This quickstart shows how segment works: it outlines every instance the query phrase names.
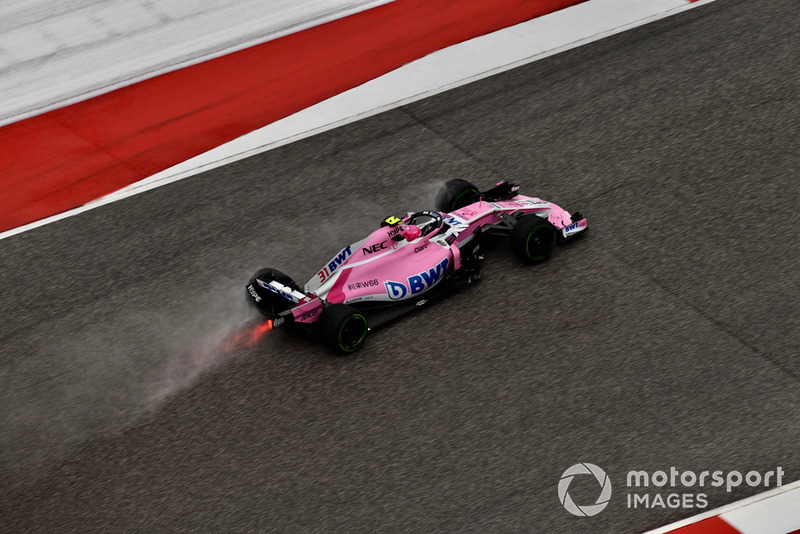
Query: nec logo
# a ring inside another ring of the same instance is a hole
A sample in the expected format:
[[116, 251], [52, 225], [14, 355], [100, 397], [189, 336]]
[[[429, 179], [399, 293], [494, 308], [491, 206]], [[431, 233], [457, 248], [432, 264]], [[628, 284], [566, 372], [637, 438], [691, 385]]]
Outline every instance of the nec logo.
[[388, 243], [385, 241], [368, 247], [362, 247], [362, 252], [365, 256], [379, 251], [380, 250], [388, 248]]

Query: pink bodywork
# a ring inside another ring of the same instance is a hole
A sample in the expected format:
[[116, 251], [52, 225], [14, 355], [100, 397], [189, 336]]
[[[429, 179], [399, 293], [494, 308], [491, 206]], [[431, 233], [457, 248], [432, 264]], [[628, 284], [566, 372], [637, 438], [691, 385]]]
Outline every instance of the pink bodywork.
[[[413, 237], [414, 233], [408, 233], [402, 225], [380, 227], [364, 239], [343, 249], [304, 286], [307, 298], [292, 310], [295, 321], [303, 323], [316, 322], [321, 314], [323, 298], [330, 303], [390, 302], [419, 297], [440, 282], [448, 271], [460, 269], [460, 254], [457, 244], [472, 235], [478, 227], [499, 222], [498, 212], [512, 213], [519, 211], [546, 216], [553, 225], [562, 230], [573, 222], [569, 213], [557, 205], [532, 197], [517, 195], [513, 200], [494, 202], [480, 201], [448, 214], [441, 214], [450, 229], [446, 235], [442, 229], [409, 241], [404, 235]], [[450, 244], [444, 239], [451, 235]]]
[[512, 213], [518, 211], [523, 211], [544, 216], [557, 228], [562, 229], [573, 222], [569, 213], [558, 205], [537, 198], [518, 195], [513, 200], [493, 202], [480, 201], [455, 211], [449, 214], [469, 225], [464, 231], [459, 233], [459, 241], [471, 235], [480, 226], [497, 223], [500, 219], [498, 213]]

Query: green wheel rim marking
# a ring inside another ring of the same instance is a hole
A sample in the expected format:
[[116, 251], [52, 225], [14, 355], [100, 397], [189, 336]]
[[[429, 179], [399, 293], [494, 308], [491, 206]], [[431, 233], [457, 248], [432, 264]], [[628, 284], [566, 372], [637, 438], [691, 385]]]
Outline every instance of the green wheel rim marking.
[[[366, 336], [367, 332], [367, 323], [366, 319], [363, 315], [359, 314], [354, 314], [345, 321], [340, 328], [338, 336], [338, 344], [341, 349], [346, 352], [352, 352], [358, 349], [363, 342]], [[349, 349], [344, 346], [342, 342], [342, 334], [345, 328], [351, 320], [356, 318], [361, 319], [365, 327], [363, 332], [361, 336], [358, 341], [354, 345], [354, 347]]]
[[451, 204], [451, 210], [454, 210], [456, 205], [461, 198], [465, 195], [472, 193], [473, 194], [479, 195], [479, 192], [474, 189], [469, 189], [462, 192], [462, 193], [457, 196]]
[[[538, 261], [542, 261], [546, 259], [549, 254], [541, 256], [532, 256], [529, 247], [530, 241], [536, 231], [540, 228], [544, 228], [549, 229], [548, 225], [538, 225], [532, 229], [529, 233], [526, 239], [525, 246], [525, 250], [526, 254], [530, 259]], [[547, 252], [551, 252], [555, 244], [555, 240], [553, 240], [553, 244]]]

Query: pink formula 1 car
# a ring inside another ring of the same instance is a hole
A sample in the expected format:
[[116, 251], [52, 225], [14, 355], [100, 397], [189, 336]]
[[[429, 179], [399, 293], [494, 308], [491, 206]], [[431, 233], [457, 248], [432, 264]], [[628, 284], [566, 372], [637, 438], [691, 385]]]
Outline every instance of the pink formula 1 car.
[[578, 212], [571, 214], [551, 202], [518, 194], [518, 186], [503, 181], [483, 193], [467, 181], [454, 179], [447, 182], [436, 196], [437, 211], [423, 211], [385, 219], [380, 227], [365, 238], [342, 249], [301, 288], [288, 276], [272, 268], [260, 269], [246, 286], [248, 300], [276, 327], [290, 325], [318, 336], [338, 353], [351, 353], [361, 348], [371, 330], [399, 316], [422, 306], [450, 290], [474, 283], [480, 279], [481, 245], [488, 238], [507, 237], [512, 251], [523, 261], [531, 264], [543, 261], [551, 255], [556, 244], [582, 234], [588, 229], [587, 222]]

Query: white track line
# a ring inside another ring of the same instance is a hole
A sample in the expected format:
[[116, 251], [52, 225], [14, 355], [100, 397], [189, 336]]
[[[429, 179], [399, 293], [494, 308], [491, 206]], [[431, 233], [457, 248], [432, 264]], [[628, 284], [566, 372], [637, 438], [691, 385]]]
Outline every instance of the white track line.
[[645, 533], [646, 534], [666, 534], [706, 519], [719, 516], [735, 528], [744, 534], [785, 534], [800, 528], [800, 494], [800, 480], [793, 482], [733, 503], [697, 515]]
[[714, 0], [691, 2], [687, 0], [590, 0], [578, 5], [446, 48], [290, 116], [99, 199], [77, 208], [0, 234], [3, 239], [206, 171], [341, 126], [558, 53], [709, 3]]

